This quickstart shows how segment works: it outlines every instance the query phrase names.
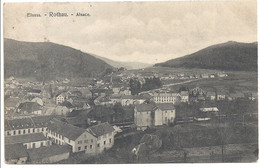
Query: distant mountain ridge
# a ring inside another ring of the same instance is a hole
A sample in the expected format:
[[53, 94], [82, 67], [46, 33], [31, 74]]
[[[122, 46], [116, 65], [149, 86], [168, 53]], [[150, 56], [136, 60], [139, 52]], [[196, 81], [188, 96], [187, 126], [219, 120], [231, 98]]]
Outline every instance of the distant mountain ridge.
[[257, 71], [257, 48], [258, 42], [248, 43], [243, 43], [230, 41], [228, 42], [214, 45], [207, 47], [192, 54], [187, 55], [179, 58], [174, 59], [161, 63], [155, 64], [154, 66], [168, 67], [181, 68], [190, 68], [213, 69], [224, 70], [247, 71]]
[[110, 65], [117, 68], [123, 67], [129, 70], [135, 69], [139, 69], [146, 68], [152, 66], [152, 64], [148, 64], [139, 62], [125, 62], [117, 61], [106, 58], [92, 54], [95, 57], [100, 59], [104, 61]]
[[106, 69], [110, 68], [114, 69], [114, 67], [99, 59], [87, 53], [85, 53], [70, 47], [49, 42], [26, 42], [18, 41], [10, 39], [4, 39], [4, 73], [5, 77], [13, 76], [18, 77], [34, 77], [39, 79], [43, 78], [46, 80], [51, 79], [55, 79], [55, 77], [87, 77], [96, 76], [105, 73]]

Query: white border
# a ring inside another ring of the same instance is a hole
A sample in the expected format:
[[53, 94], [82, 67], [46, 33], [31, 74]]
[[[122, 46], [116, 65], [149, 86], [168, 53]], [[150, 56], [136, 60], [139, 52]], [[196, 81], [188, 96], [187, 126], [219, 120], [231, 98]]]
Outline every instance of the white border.
[[[183, 168], [190, 167], [194, 168], [209, 167], [213, 168], [218, 167], [234, 167], [238, 168], [247, 167], [260, 167], [259, 159], [257, 163], [223, 163], [195, 164], [123, 164], [125, 165], [119, 164], [108, 164], [104, 165], [98, 164], [74, 164], [76, 165], [68, 164], [51, 164], [43, 165], [45, 164], [31, 165], [9, 165], [4, 163], [4, 107], [4, 73], [3, 60], [4, 62], [3, 55], [3, 19], [3, 4], [6, 2], [114, 2], [127, 1], [129, 2], [130, 0], [75, 0], [76, 1], [68, 0], [21, 0], [23, 1], [17, 0], [1, 0], [1, 94], [1, 149], [1, 165], [0, 167], [12, 168], [21, 167], [19, 168], [30, 167], [60, 167], [69, 168], [73, 166], [74, 167], [112, 167], [126, 167], [126, 168], [134, 166], [145, 168], [171, 167], [175, 167], [179, 168], [179, 167]], [[259, 77], [259, 73], [260, 71], [258, 66], [258, 94], [260, 90], [259, 87], [260, 80]], [[164, 1], [162, 0], [132, 0], [130, 1]], [[260, 132], [259, 127], [259, 120], [258, 122], [258, 141], [259, 139]], [[189, 0], [169, 0], [172, 1], [189, 1]], [[202, 1], [215, 1], [213, 0], [199, 0]], [[258, 2], [257, 3], [257, 10], [260, 6]], [[260, 106], [260, 105], [259, 101], [258, 104], [258, 110]], [[259, 10], [258, 9], [257, 13], [258, 16], [259, 16]], [[257, 21], [259, 24], [259, 17], [258, 17]], [[258, 32], [258, 34], [258, 40], [260, 36]], [[260, 61], [258, 57], [258, 59], [258, 65]], [[240, 0], [232, 0], [235, 1], [242, 1]], [[260, 115], [258, 112], [258, 119]], [[225, 1], [225, 0], [219, 0], [221, 1]], [[258, 56], [259, 54], [259, 49], [258, 51]], [[191, 0], [190, 1], [194, 1], [195, 0]], [[231, 0], [227, 0], [226, 1], [230, 1]], [[258, 29], [259, 31], [259, 26]]]

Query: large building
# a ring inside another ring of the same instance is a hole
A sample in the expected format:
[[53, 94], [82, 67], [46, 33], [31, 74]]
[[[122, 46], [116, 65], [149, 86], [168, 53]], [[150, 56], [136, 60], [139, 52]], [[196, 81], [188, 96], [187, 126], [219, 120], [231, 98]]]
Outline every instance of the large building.
[[144, 130], [149, 127], [165, 125], [168, 125], [174, 122], [175, 118], [175, 109], [174, 104], [170, 103], [160, 103], [156, 104], [140, 104], [135, 106], [134, 113], [134, 121], [136, 125], [138, 130]]
[[[107, 122], [96, 125], [88, 128], [87, 131], [96, 137], [96, 139], [95, 139], [97, 143], [96, 149], [96, 153], [101, 153], [105, 150], [106, 150], [110, 148], [114, 145], [114, 128]], [[86, 150], [86, 153], [90, 153], [90, 152]]]
[[55, 143], [59, 145], [67, 145], [71, 146], [72, 150], [72, 152], [76, 152], [85, 151], [85, 153], [94, 155], [101, 152], [105, 149], [108, 149], [112, 147], [114, 143], [114, 128], [107, 123], [103, 123], [95, 126], [90, 127], [86, 129], [80, 128], [59, 120], [58, 119], [54, 119], [48, 127], [48, 134], [47, 132], [48, 139]]
[[154, 93], [153, 96], [153, 101], [156, 103], [170, 103], [175, 104], [177, 100], [181, 101], [181, 95], [178, 93], [171, 93], [165, 92], [161, 92], [159, 93]]
[[51, 118], [52, 120], [53, 116], [37, 116], [35, 117], [30, 117], [19, 119], [5, 120], [4, 124], [5, 128], [5, 136], [12, 136], [29, 134], [42, 133], [46, 136], [47, 134], [47, 126]]

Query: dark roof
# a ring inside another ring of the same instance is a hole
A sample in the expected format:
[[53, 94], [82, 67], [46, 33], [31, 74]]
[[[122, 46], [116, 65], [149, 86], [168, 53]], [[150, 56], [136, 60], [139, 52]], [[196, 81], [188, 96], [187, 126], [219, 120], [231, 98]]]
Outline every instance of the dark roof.
[[71, 140], [75, 140], [86, 131], [86, 130], [75, 126], [61, 121], [57, 119], [53, 119], [50, 123], [48, 127], [48, 129], [61, 135]]
[[28, 155], [26, 149], [23, 145], [24, 144], [8, 144], [10, 145], [5, 145], [5, 160], [7, 161], [13, 159], [18, 159], [24, 157], [28, 157]]
[[86, 110], [75, 110], [75, 108], [72, 112], [68, 113], [67, 117], [75, 117], [82, 114], [86, 114], [86, 117], [87, 115], [90, 111], [90, 109]]
[[5, 136], [5, 144], [11, 144], [26, 143], [32, 142], [43, 141], [47, 140], [47, 138], [42, 134], [44, 133], [35, 133], [33, 134], [18, 135], [16, 136]]
[[174, 104], [172, 103], [157, 103], [156, 106], [157, 107], [162, 110], [174, 110], [175, 108]]
[[73, 106], [70, 102], [66, 101], [65, 101], [59, 105], [64, 106], [68, 108], [72, 108]]
[[35, 111], [41, 110], [42, 108], [42, 106], [35, 102], [23, 102], [25, 103], [21, 103], [18, 107], [18, 109], [20, 109], [22, 111], [26, 111], [30, 113], [31, 113]]
[[7, 120], [5, 120], [4, 125], [5, 125], [5, 129], [6, 131], [9, 130], [26, 129], [29, 128], [36, 128], [47, 127], [48, 123], [51, 119], [55, 117], [56, 116], [34, 116], [36, 117], [31, 117], [19, 119]]
[[108, 122], [104, 122], [106, 123], [102, 123], [94, 126], [89, 127], [87, 130], [96, 137], [101, 136], [105, 134], [110, 133], [114, 131], [114, 129]]
[[28, 92], [35, 93], [41, 93], [41, 90], [39, 89], [29, 89]]
[[121, 98], [124, 99], [133, 99], [136, 98], [132, 95], [122, 95]]
[[29, 157], [31, 161], [35, 162], [39, 161], [40, 162], [45, 158], [47, 158], [53, 156], [62, 154], [67, 153], [71, 151], [71, 148], [67, 145], [58, 145], [54, 144], [52, 145], [47, 147], [43, 147], [31, 149], [28, 149], [28, 151]]
[[138, 104], [135, 106], [137, 111], [140, 112], [152, 111], [155, 107], [155, 105], [153, 104]]

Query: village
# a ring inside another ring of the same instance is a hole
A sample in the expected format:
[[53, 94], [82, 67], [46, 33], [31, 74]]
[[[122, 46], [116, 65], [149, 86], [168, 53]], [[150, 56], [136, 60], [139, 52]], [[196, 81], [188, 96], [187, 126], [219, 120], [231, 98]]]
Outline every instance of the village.
[[[230, 142], [218, 141], [214, 142], [201, 140], [194, 135], [191, 139], [193, 146], [183, 137], [190, 132], [196, 133], [196, 128], [208, 132], [221, 129], [221, 133], [228, 127], [236, 128], [237, 124], [241, 127], [254, 127], [257, 120], [257, 109], [252, 108], [257, 101], [257, 92], [237, 92], [220, 88], [211, 89], [198, 86], [189, 87], [184, 84], [200, 80], [219, 79], [228, 78], [228, 73], [224, 72], [193, 74], [184, 73], [165, 75], [158, 73], [135, 73], [122, 69], [117, 72], [113, 72], [103, 77], [80, 80], [62, 79], [47, 81], [29, 81], [10, 77], [5, 80], [5, 163], [108, 163], [103, 161], [97, 161], [97, 158], [109, 156], [111, 152], [118, 153], [118, 149], [125, 145], [129, 145], [130, 149], [125, 149], [127, 156], [126, 163], [157, 161], [157, 157], [146, 153], [158, 150], [162, 153], [169, 150], [166, 146], [170, 145], [172, 149], [183, 149], [189, 147], [220, 145], [233, 143], [254, 143], [256, 138], [249, 132], [247, 136], [251, 136], [250, 141], [240, 138], [239, 142], [234, 139]], [[173, 156], [169, 162], [186, 162], [189, 155], [186, 151]], [[125, 138], [136, 139], [129, 144]], [[172, 142], [164, 138], [169, 136], [173, 137]], [[219, 154], [223, 156], [223, 147]], [[205, 135], [200, 132], [200, 137]]]

